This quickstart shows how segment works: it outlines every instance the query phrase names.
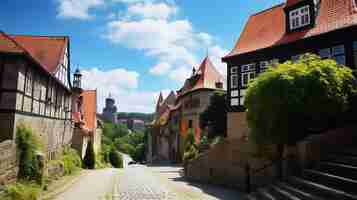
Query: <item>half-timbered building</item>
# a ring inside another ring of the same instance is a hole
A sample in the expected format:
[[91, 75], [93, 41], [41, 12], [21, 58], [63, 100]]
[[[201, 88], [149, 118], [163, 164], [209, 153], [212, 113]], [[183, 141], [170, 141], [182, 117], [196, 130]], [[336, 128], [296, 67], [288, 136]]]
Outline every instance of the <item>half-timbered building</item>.
[[14, 140], [16, 136], [16, 126], [22, 123], [32, 128], [34, 132], [40, 136], [46, 148], [48, 158], [50, 159], [55, 156], [62, 146], [70, 143], [72, 137], [71, 112], [72, 96], [70, 78], [70, 63], [69, 38], [65, 36], [41, 36], [19, 35], [10, 35], [0, 31], [0, 131], [0, 141], [10, 140]]
[[252, 15], [249, 19], [236, 44], [232, 51], [222, 59], [227, 65], [227, 78], [228, 82], [227, 87], [227, 93], [230, 110], [228, 117], [228, 134], [232, 137], [240, 137], [247, 134], [247, 129], [240, 126], [246, 126], [245, 119], [244, 97], [249, 81], [253, 79], [268, 68], [279, 62], [298, 59], [300, 55], [307, 53], [311, 53], [319, 55], [323, 58], [333, 58], [340, 64], [350, 67], [355, 70], [357, 66], [357, 0], [287, 0], [284, 3], [274, 6], [268, 9]]

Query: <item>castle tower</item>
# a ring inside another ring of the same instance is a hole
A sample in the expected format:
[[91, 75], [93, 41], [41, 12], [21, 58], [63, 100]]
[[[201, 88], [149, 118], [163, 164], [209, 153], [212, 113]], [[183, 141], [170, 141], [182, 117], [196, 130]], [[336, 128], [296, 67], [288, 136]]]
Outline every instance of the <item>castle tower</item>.
[[110, 93], [107, 99], [106, 97], [105, 103], [105, 107], [103, 109], [103, 117], [105, 120], [113, 123], [117, 123], [116, 115], [117, 109], [116, 105], [115, 107], [115, 102], [114, 97], [113, 99]]

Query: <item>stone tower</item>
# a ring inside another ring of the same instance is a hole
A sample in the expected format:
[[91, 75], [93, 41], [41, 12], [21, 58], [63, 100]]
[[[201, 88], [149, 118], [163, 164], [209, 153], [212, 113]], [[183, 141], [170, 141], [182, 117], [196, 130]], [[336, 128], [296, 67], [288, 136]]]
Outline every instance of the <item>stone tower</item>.
[[102, 112], [103, 118], [107, 121], [109, 121], [113, 123], [117, 123], [116, 115], [117, 109], [116, 105], [115, 107], [115, 102], [114, 97], [113, 99], [110, 93], [109, 96], [105, 101], [105, 107], [103, 109], [103, 114]]

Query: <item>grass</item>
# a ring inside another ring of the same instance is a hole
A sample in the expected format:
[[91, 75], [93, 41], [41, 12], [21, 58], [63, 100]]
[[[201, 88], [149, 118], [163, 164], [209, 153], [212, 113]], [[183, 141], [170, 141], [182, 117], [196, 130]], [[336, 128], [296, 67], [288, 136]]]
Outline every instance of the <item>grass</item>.
[[40, 195], [42, 189], [38, 184], [29, 182], [20, 182], [12, 184], [6, 186], [5, 189], [5, 190], [1, 198], [3, 200], [37, 200]]

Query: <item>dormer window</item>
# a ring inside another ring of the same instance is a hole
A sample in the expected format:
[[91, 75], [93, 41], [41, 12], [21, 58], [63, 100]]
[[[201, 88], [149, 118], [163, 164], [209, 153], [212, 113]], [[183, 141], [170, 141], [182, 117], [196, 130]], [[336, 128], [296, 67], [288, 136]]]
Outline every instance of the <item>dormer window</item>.
[[290, 26], [290, 30], [293, 30], [298, 28], [303, 27], [310, 24], [310, 6], [308, 5], [297, 9], [295, 9], [289, 12]]

